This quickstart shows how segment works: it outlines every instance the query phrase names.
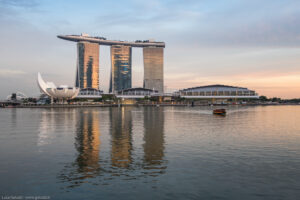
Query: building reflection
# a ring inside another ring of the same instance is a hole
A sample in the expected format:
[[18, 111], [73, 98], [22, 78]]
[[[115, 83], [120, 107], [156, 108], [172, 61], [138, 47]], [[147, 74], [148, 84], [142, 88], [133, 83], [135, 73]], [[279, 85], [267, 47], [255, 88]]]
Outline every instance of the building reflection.
[[99, 153], [100, 153], [100, 143], [99, 112], [89, 109], [88, 109], [78, 111], [78, 117], [76, 125], [75, 140], [75, 148], [77, 152], [77, 155], [74, 162], [67, 164], [59, 175], [59, 179], [63, 182], [68, 182], [70, 185], [67, 187], [73, 187], [78, 186], [85, 181], [84, 180], [89, 178], [93, 178], [99, 175], [100, 171]]
[[[141, 110], [133, 110], [133, 107], [123, 107], [119, 108], [111, 107], [106, 110], [97, 111], [90, 109], [84, 109], [77, 112], [76, 117], [75, 148], [77, 153], [74, 161], [65, 165], [58, 177], [62, 182], [67, 183], [68, 187], [75, 187], [88, 182], [95, 184], [109, 184], [110, 180], [119, 177], [123, 177], [127, 180], [130, 178], [135, 179], [149, 176], [154, 177], [164, 173], [167, 166], [167, 162], [164, 153], [165, 149], [164, 132], [164, 115], [163, 108], [146, 107]], [[103, 147], [110, 149], [103, 149], [100, 160], [100, 122], [104, 132], [103, 139]], [[133, 139], [134, 133], [137, 140], [138, 147], [134, 148], [133, 143]], [[142, 133], [144, 133], [142, 144], [138, 142], [138, 138], [142, 137]], [[108, 116], [101, 122], [100, 116]], [[137, 125], [134, 130], [133, 135], [133, 125]]]
[[132, 149], [132, 117], [131, 108], [129, 107], [122, 107], [117, 109], [115, 108], [111, 108], [110, 111], [110, 119], [111, 129], [110, 127], [111, 135], [111, 162], [113, 167], [115, 167], [128, 168], [132, 161], [131, 153]]
[[144, 142], [143, 146], [144, 152], [144, 168], [149, 169], [164, 169], [166, 168], [164, 158], [164, 148], [165, 150], [164, 143], [164, 115], [163, 108], [154, 109], [150, 107], [145, 107], [144, 110]]
[[10, 109], [11, 115], [11, 126], [13, 127], [17, 126], [17, 110], [15, 107], [14, 109]]
[[[39, 124], [37, 146], [42, 147], [46, 145], [48, 145], [54, 142], [55, 138], [63, 136], [63, 133], [69, 129], [71, 127], [73, 127], [74, 122], [76, 118], [76, 110], [75, 110], [71, 108], [70, 109], [64, 108], [51, 108], [49, 109], [43, 109], [38, 113], [40, 114], [39, 119], [40, 119]], [[39, 150], [42, 151], [42, 149]]]
[[92, 110], [87, 110], [79, 115], [80, 119], [77, 126], [77, 134], [75, 138], [75, 147], [78, 153], [76, 161], [78, 168], [78, 172], [82, 173], [82, 178], [88, 178], [97, 175], [98, 171], [100, 167], [99, 162], [100, 133], [99, 126], [99, 113]]

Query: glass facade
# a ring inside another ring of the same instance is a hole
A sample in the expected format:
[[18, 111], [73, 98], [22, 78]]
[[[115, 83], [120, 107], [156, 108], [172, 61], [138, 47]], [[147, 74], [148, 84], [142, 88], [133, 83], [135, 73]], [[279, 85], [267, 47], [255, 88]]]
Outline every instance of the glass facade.
[[130, 46], [118, 45], [112, 45], [111, 48], [111, 63], [112, 67], [111, 70], [110, 85], [109, 92], [114, 93], [121, 90], [131, 88], [132, 82], [132, 69], [131, 65], [132, 61], [132, 49]]
[[131, 95], [129, 96], [136, 95], [140, 95], [149, 96], [155, 93], [159, 93], [157, 92], [159, 91], [153, 90], [142, 88], [129, 88], [131, 89], [127, 89], [119, 91], [118, 92], [119, 95]]
[[99, 89], [99, 44], [86, 42], [78, 42], [77, 45], [77, 64], [76, 81], [75, 86], [81, 88], [90, 88]]
[[163, 79], [163, 48], [161, 47], [145, 47], [143, 48], [144, 68], [144, 88], [150, 89], [153, 90], [157, 90], [159, 93], [163, 93], [164, 86]]

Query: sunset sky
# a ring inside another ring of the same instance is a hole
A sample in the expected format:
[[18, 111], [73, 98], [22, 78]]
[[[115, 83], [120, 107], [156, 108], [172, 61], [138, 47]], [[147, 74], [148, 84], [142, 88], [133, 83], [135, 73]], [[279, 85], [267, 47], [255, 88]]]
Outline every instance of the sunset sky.
[[[294, 98], [300, 98], [300, 0], [294, 0], [173, 0], [129, 0], [125, 1], [67, 0], [63, 1], [45, 0], [36, 1], [30, 0], [0, 0], [0, 100], [13, 92], [21, 91], [30, 96], [37, 96], [39, 92], [36, 82], [37, 73], [41, 72], [45, 80], [60, 84], [74, 85], [76, 62], [76, 43], [58, 39], [56, 35], [88, 33], [93, 36], [103, 36], [110, 39], [134, 41], [135, 40], [155, 39], [166, 43], [164, 62], [164, 68], [165, 86], [168, 91], [189, 87], [200, 86], [211, 84], [221, 84], [245, 87], [255, 90], [261, 95], [265, 95], [269, 97]], [[110, 52], [108, 46], [100, 46], [100, 88], [108, 92], [110, 69]], [[142, 86], [143, 78], [142, 48], [133, 48], [133, 86]]]

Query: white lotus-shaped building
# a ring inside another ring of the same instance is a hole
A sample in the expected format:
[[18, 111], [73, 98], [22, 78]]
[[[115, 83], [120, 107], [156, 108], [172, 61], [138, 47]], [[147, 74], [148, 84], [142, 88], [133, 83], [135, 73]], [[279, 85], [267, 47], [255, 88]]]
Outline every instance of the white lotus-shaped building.
[[51, 97], [58, 99], [71, 99], [76, 97], [79, 93], [80, 89], [75, 87], [70, 87], [66, 85], [62, 85], [58, 87], [57, 88], [53, 82], [45, 82], [42, 78], [41, 74], [39, 72], [37, 82], [39, 87], [42, 92]]

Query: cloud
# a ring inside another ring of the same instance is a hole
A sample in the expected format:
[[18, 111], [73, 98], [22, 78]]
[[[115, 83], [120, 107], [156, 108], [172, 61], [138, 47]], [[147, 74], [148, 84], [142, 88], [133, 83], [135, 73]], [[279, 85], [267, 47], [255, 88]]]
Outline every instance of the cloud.
[[0, 69], [0, 76], [5, 76], [3, 77], [10, 76], [17, 76], [26, 74], [27, 73], [21, 70], [17, 70], [5, 69]]
[[113, 32], [123, 30], [122, 34], [130, 38], [139, 37], [137, 38], [153, 36], [160, 39], [164, 39], [167, 43], [177, 43], [177, 47], [187, 46], [191, 47], [208, 46], [277, 46], [300, 46], [300, 2], [295, 0], [279, 1], [261, 1], [257, 0], [247, 1], [234, 1], [230, 0], [224, 1], [203, 1], [152, 1], [147, 3], [139, 1], [129, 1], [127, 6], [118, 6], [114, 7], [114, 11], [109, 10], [102, 12], [100, 16], [95, 17], [94, 23], [95, 27], [101, 27], [101, 32], [106, 32], [110, 34]]
[[[229, 0], [212, 1], [208, 0], [165, 0], [141, 1], [137, 0], [117, 1], [70, 1], [4, 0], [0, 0], [0, 26], [5, 28], [0, 29], [0, 53], [1, 57], [0, 66], [11, 70], [2, 69], [0, 73], [2, 84], [8, 81], [9, 77], [4, 82], [4, 76], [19, 76], [17, 70], [26, 72], [26, 75], [17, 79], [24, 84], [15, 85], [16, 89], [20, 88], [29, 94], [34, 90], [36, 72], [40, 71], [53, 82], [64, 84], [73, 84], [75, 75], [76, 57], [76, 44], [55, 38], [57, 34], [74, 34], [85, 32], [95, 35], [99, 34], [111, 39], [131, 40], [153, 38], [166, 43], [164, 62], [166, 85], [175, 88], [180, 88], [211, 83], [229, 83], [242, 86], [259, 79], [262, 86], [263, 79], [268, 77], [268, 84], [272, 87], [270, 82], [274, 80], [274, 87], [280, 87], [275, 84], [277, 80], [289, 80], [280, 78], [281, 76], [299, 72], [299, 52], [296, 48], [300, 46], [300, 1], [294, 0], [249, 0], [245, 1]], [[110, 70], [110, 54], [109, 47], [101, 48], [100, 68], [101, 74], [100, 81], [101, 87], [107, 88]], [[136, 82], [141, 86], [143, 77], [141, 71], [137, 71], [135, 76], [140, 76]], [[138, 58], [136, 52], [132, 55], [134, 60], [140, 59], [140, 66], [142, 66], [142, 52]], [[7, 89], [3, 86], [1, 93]], [[18, 68], [14, 66], [23, 66]]]
[[[178, 21], [178, 30], [174, 31], [171, 38], [172, 43], [176, 37], [178, 46], [203, 47], [213, 46], [218, 47], [238, 46], [248, 47], [250, 46], [255, 47], [271, 46], [275, 47], [286, 46], [300, 46], [300, 1], [271, 1], [253, 1], [244, 1], [233, 3], [229, 1], [227, 6], [221, 4], [217, 7], [207, 10], [199, 8], [198, 15], [196, 15], [186, 19], [191, 26], [184, 26]], [[191, 8], [190, 10], [186, 10], [186, 12], [193, 11]]]
[[38, 5], [37, 1], [33, 0], [0, 0], [0, 4], [1, 6], [14, 7], [28, 8], [37, 7], [39, 4]]

